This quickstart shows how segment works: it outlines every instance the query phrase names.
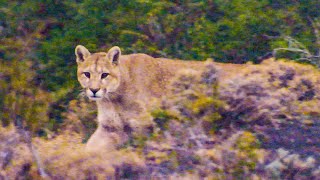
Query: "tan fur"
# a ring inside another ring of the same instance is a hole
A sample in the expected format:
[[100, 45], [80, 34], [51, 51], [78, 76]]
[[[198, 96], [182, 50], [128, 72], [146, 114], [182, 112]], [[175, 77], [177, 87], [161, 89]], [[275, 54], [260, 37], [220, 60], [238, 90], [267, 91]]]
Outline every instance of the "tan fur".
[[[151, 105], [152, 99], [158, 99], [166, 95], [170, 81], [179, 70], [187, 69], [202, 70], [205, 66], [205, 62], [173, 60], [161, 58], [154, 58], [145, 54], [141, 54], [121, 55], [120, 48], [116, 47], [111, 48], [107, 53], [102, 52], [91, 54], [84, 46], [78, 45], [75, 51], [77, 57], [78, 69], [77, 73], [79, 82], [85, 90], [87, 96], [97, 102], [98, 112], [98, 128], [88, 141], [87, 146], [87, 150], [113, 149], [127, 140], [129, 135], [128, 128], [133, 130], [134, 132], [138, 131], [142, 124], [151, 124], [151, 119], [146, 112], [147, 107]], [[218, 69], [222, 78], [227, 78], [229, 70], [236, 70], [237, 65], [228, 65], [216, 63]], [[96, 93], [98, 97], [92, 97], [93, 93], [90, 89], [100, 90]], [[106, 78], [101, 79], [102, 73], [110, 73]], [[90, 72], [90, 78], [86, 77], [85, 72]]]

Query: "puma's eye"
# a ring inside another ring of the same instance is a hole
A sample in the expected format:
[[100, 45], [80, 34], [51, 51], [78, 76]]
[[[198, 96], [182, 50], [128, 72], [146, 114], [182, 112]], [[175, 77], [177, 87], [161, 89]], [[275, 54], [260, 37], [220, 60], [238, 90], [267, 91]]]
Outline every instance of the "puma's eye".
[[110, 73], [102, 73], [101, 78], [102, 79], [106, 78], [109, 74]]
[[84, 75], [88, 78], [90, 78], [90, 73], [88, 72], [83, 72]]

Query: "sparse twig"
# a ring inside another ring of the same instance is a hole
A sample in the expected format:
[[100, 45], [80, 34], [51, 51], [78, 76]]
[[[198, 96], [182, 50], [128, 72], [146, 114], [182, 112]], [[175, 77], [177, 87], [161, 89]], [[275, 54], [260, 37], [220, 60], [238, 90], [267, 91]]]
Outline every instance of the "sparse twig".
[[320, 66], [320, 56], [318, 55], [314, 55], [300, 42], [293, 38], [289, 36], [284, 37], [284, 38], [288, 43], [288, 47], [286, 48], [277, 48], [273, 50], [272, 54], [276, 59], [278, 51], [287, 51], [291, 52], [298, 53], [300, 54], [300, 58], [296, 59], [298, 61], [307, 61], [315, 65], [319, 68]]
[[45, 171], [43, 167], [45, 166], [43, 165], [39, 155], [36, 149], [32, 143], [32, 139], [30, 134], [25, 129], [24, 131], [23, 125], [23, 121], [21, 117], [17, 116], [14, 120], [14, 124], [19, 135], [25, 140], [34, 160], [35, 161], [38, 168], [38, 171], [41, 177], [44, 178], [48, 178], [49, 176]]
[[311, 20], [313, 19], [309, 16], [307, 17], [311, 24], [312, 25], [314, 34], [316, 38], [316, 44], [318, 49], [317, 52], [318, 50], [317, 54], [316, 52], [317, 56], [320, 56], [320, 31], [319, 33], [320, 29], [320, 21], [319, 19]]

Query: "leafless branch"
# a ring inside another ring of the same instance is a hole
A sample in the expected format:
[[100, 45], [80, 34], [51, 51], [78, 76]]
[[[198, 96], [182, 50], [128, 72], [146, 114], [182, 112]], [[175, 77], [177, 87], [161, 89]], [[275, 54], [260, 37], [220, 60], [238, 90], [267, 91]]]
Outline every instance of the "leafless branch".
[[43, 167], [44, 167], [43, 163], [42, 162], [38, 153], [38, 152], [35, 147], [32, 143], [32, 139], [30, 134], [28, 131], [24, 130], [23, 125], [22, 118], [18, 116], [14, 120], [15, 126], [18, 133], [26, 142], [28, 147], [29, 148], [33, 158], [36, 163], [37, 167], [38, 167], [38, 171], [41, 177], [44, 178], [49, 178], [49, 176], [45, 171]]
[[316, 44], [318, 48], [318, 50], [317, 55], [320, 56], [320, 31], [319, 33], [320, 25], [320, 21], [317, 19], [314, 20], [309, 16], [307, 17], [309, 21], [310, 21], [313, 28], [313, 31], [316, 38]]

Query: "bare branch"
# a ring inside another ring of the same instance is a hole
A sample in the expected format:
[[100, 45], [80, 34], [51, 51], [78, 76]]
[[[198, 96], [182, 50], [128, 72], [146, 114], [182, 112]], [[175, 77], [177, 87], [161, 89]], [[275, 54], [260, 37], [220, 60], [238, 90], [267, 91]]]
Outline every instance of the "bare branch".
[[309, 21], [310, 21], [313, 28], [313, 31], [316, 38], [316, 44], [318, 48], [318, 50], [317, 55], [320, 56], [320, 31], [319, 33], [320, 25], [320, 21], [317, 19], [314, 20], [309, 16], [307, 17]]
[[24, 131], [23, 125], [22, 118], [18, 116], [19, 117], [15, 117], [14, 120], [15, 126], [18, 133], [26, 142], [28, 147], [29, 148], [35, 162], [36, 162], [38, 169], [38, 171], [41, 177], [44, 178], [49, 178], [49, 176], [45, 171], [43, 167], [45, 166], [43, 165], [39, 155], [36, 149], [32, 143], [32, 139], [30, 134], [25, 130]]

